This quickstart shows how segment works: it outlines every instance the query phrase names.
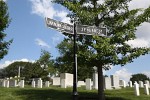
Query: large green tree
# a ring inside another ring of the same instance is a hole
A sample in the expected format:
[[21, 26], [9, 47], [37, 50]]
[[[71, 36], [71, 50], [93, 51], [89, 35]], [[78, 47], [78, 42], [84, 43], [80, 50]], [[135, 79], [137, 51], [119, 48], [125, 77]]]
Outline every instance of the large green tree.
[[46, 79], [46, 78], [48, 74], [48, 72], [44, 70], [43, 69], [40, 65], [39, 63], [35, 62], [34, 63], [28, 62], [16, 61], [18, 62], [15, 62], [0, 70], [0, 75], [2, 75], [2, 78], [7, 77], [13, 77], [18, 76], [19, 72], [19, 66], [20, 68], [20, 77], [24, 77], [26, 81], [27, 80], [28, 81], [33, 78], [41, 78]]
[[150, 80], [150, 79], [147, 75], [140, 73], [136, 74], [133, 74], [131, 78], [130, 77], [130, 82], [131, 80], [133, 84], [136, 80], [136, 82], [142, 81], [145, 82], [145, 80]]
[[[63, 6], [67, 8], [70, 12], [68, 16], [72, 18], [76, 17], [78, 20], [79, 24], [87, 25], [104, 26], [107, 28], [107, 36], [92, 36], [80, 35], [77, 37], [77, 41], [85, 48], [87, 52], [91, 52], [93, 54], [91, 55], [89, 54], [85, 55], [85, 50], [79, 50], [78, 55], [82, 55], [85, 59], [86, 57], [87, 62], [90, 62], [89, 65], [98, 67], [98, 96], [99, 96], [98, 100], [104, 100], [103, 76], [103, 69], [109, 69], [110, 67], [105, 65], [120, 65], [122, 66], [128, 63], [132, 63], [134, 58], [135, 59], [139, 57], [148, 53], [149, 53], [150, 49], [150, 48], [143, 47], [139, 48], [130, 46], [127, 42], [127, 41], [136, 39], [136, 35], [135, 33], [137, 29], [137, 27], [147, 20], [147, 17], [150, 17], [150, 7], [146, 9], [137, 9], [129, 10], [128, 5], [128, 3], [133, 0], [54, 0], [54, 2]], [[102, 2], [97, 2], [100, 1]]]
[[[58, 43], [57, 47], [60, 53], [60, 56], [56, 58], [56, 62], [55, 63], [57, 67], [58, 68], [60, 73], [73, 73], [72, 65], [73, 59], [74, 58], [73, 55], [73, 41], [70, 41], [70, 39], [64, 39], [64, 41], [62, 41], [59, 45]], [[93, 68], [89, 66], [88, 67], [88, 63], [85, 59], [87, 58], [83, 58], [86, 56], [78, 55], [78, 68], [77, 70], [78, 74], [77, 72], [78, 76], [78, 80], [85, 80], [87, 78], [92, 78]], [[85, 47], [84, 49], [82, 45], [78, 44], [78, 49], [81, 50], [81, 48], [83, 52], [83, 50], [85, 51], [83, 55], [89, 55], [91, 52], [86, 51]]]
[[2, 0], [0, 0], [0, 59], [2, 59], [8, 52], [9, 46], [12, 41], [13, 40], [7, 41], [5, 41], [4, 38], [6, 37], [6, 33], [4, 32], [8, 26], [10, 22], [8, 11], [8, 8], [6, 3]]
[[36, 63], [40, 64], [40, 65], [43, 69], [44, 70], [48, 72], [49, 73], [51, 74], [49, 75], [55, 75], [57, 71], [57, 69], [54, 65], [54, 60], [53, 60], [51, 55], [48, 51], [44, 50], [41, 50], [41, 55], [39, 59], [38, 59]]

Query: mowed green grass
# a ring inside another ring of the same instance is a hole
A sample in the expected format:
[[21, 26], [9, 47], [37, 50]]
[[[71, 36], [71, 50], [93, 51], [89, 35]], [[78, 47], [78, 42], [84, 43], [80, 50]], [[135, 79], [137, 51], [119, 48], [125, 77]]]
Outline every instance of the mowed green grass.
[[[41, 88], [43, 89], [36, 88], [32, 88], [28, 86], [24, 87], [26, 88], [6, 88], [0, 87], [0, 100], [72, 100], [72, 88], [63, 89], [59, 87], [52, 86], [48, 88]], [[134, 92], [134, 88], [124, 88], [126, 89], [112, 90], [106, 90], [105, 93], [106, 100], [150, 100], [150, 94], [149, 96], [145, 95], [144, 90], [142, 87], [140, 90], [140, 96], [135, 96]], [[85, 87], [80, 87], [82, 88], [78, 88], [79, 97], [78, 100], [97, 100], [97, 90], [93, 90], [89, 91], [85, 90]]]

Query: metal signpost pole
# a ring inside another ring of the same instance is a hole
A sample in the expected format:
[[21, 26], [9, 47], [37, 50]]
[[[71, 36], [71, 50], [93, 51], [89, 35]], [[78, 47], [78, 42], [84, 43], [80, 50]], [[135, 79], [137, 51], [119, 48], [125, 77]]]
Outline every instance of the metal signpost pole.
[[74, 22], [74, 27], [73, 25], [74, 31], [73, 30], [74, 34], [73, 36], [74, 40], [74, 56], [73, 69], [73, 100], [78, 100], [78, 96], [77, 87], [77, 50], [76, 37], [77, 36], [76, 29], [76, 22]]

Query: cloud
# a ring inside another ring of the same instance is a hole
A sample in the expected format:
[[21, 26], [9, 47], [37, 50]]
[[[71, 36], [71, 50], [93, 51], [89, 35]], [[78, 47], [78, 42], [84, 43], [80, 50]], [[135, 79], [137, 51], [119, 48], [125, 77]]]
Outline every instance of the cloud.
[[133, 0], [129, 3], [129, 7], [130, 9], [141, 8], [145, 8], [149, 7], [150, 1], [150, 0]]
[[59, 33], [60, 34], [56, 34], [52, 37], [52, 41], [53, 45], [55, 45], [61, 42], [64, 36], [63, 35]]
[[10, 61], [8, 60], [3, 63], [0, 63], [0, 68], [6, 67], [11, 64], [17, 61], [28, 62], [36, 62], [33, 60], [29, 60], [25, 58], [18, 60], [14, 60]]
[[50, 47], [47, 43], [42, 40], [37, 38], [36, 40], [35, 38], [35, 43], [40, 46], [43, 47], [50, 48]]
[[146, 75], [150, 78], [150, 71], [143, 71], [142, 73]]
[[56, 10], [56, 6], [54, 9], [54, 4], [51, 2], [54, 0], [30, 0], [32, 4], [32, 13], [40, 16], [44, 18], [47, 17], [52, 18], [53, 19], [58, 18], [62, 21], [67, 23], [71, 22], [69, 20], [71, 19], [66, 17], [66, 15], [69, 13], [65, 10], [60, 9], [62, 10]]
[[131, 72], [127, 72], [129, 71], [125, 68], [121, 68], [123, 69], [116, 71], [114, 75], [120, 76], [119, 77], [119, 78], [125, 80], [127, 82], [128, 82], [132, 74]]
[[149, 40], [146, 40], [143, 38], [144, 39], [138, 38], [137, 39], [128, 41], [127, 44], [128, 44], [133, 47], [150, 47]]

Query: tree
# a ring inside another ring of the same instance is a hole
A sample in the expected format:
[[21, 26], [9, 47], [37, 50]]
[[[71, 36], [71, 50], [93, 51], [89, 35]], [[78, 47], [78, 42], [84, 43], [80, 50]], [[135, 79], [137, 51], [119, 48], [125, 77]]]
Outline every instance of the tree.
[[13, 40], [11, 40], [7, 42], [3, 39], [7, 36], [6, 35], [4, 32], [5, 30], [8, 26], [10, 22], [8, 11], [8, 8], [6, 3], [2, 0], [0, 0], [0, 59], [4, 59], [3, 58], [8, 52], [9, 46], [12, 41]]
[[110, 67], [106, 65], [119, 65], [124, 66], [125, 64], [133, 62], [133, 58], [134, 60], [142, 55], [148, 54], [150, 50], [150, 48], [142, 47], [133, 47], [127, 43], [129, 40], [133, 40], [136, 39], [135, 30], [136, 32], [137, 27], [147, 20], [147, 17], [150, 17], [150, 7], [145, 9], [137, 9], [129, 10], [128, 7], [128, 2], [133, 1], [131, 0], [101, 0], [103, 2], [98, 2], [99, 0], [58, 0], [54, 0], [54, 2], [63, 6], [67, 8], [70, 12], [68, 15], [71, 18], [78, 18], [79, 25], [80, 24], [86, 25], [105, 26], [107, 29], [107, 35], [106, 37], [102, 36], [92, 36], [80, 35], [77, 37], [77, 41], [85, 48], [87, 52], [91, 52], [92, 54], [83, 55], [85, 52], [81, 50], [77, 49], [79, 50], [78, 55], [82, 55], [84, 58], [85, 56], [88, 63], [89, 61], [89, 65], [98, 67], [98, 100], [104, 100], [103, 76], [103, 69], [108, 70], [110, 69]]
[[[70, 41], [68, 39], [64, 39], [64, 41], [62, 41], [59, 45], [58, 43], [57, 47], [60, 53], [60, 56], [56, 58], [56, 60], [55, 64], [59, 70], [60, 73], [72, 73], [73, 71], [72, 67], [73, 57], [73, 41], [68, 42]], [[78, 78], [80, 80], [85, 80], [87, 78], [92, 78], [93, 68], [89, 66], [88, 65], [85, 59], [87, 58], [84, 58], [84, 60], [82, 55], [79, 55], [78, 58], [78, 70], [77, 68], [78, 72], [77, 70]], [[78, 43], [78, 48], [83, 49], [81, 45], [79, 44]], [[91, 52], [86, 52], [85, 50], [85, 53], [89, 53]]]
[[39, 59], [38, 59], [36, 63], [40, 64], [40, 65], [43, 69], [44, 70], [51, 74], [51, 75], [55, 75], [57, 70], [54, 66], [54, 60], [50, 58], [52, 58], [51, 54], [47, 51], [45, 50], [41, 50], [41, 55]]
[[20, 77], [24, 77], [26, 81], [28, 81], [32, 78], [38, 78], [40, 77], [44, 79], [46, 78], [48, 73], [46, 72], [48, 71], [43, 70], [43, 69], [40, 65], [40, 64], [35, 62], [33, 63], [29, 62], [25, 62], [19, 61], [20, 62], [15, 62], [2, 69], [1, 68], [0, 74], [4, 77], [2, 78], [7, 77], [13, 77], [18, 76], [19, 70], [19, 66], [20, 68]]
[[131, 80], [133, 84], [136, 80], [136, 82], [142, 81], [145, 82], [145, 80], [150, 80], [150, 79], [147, 75], [140, 73], [136, 74], [133, 74], [131, 78], [130, 77], [130, 82]]

